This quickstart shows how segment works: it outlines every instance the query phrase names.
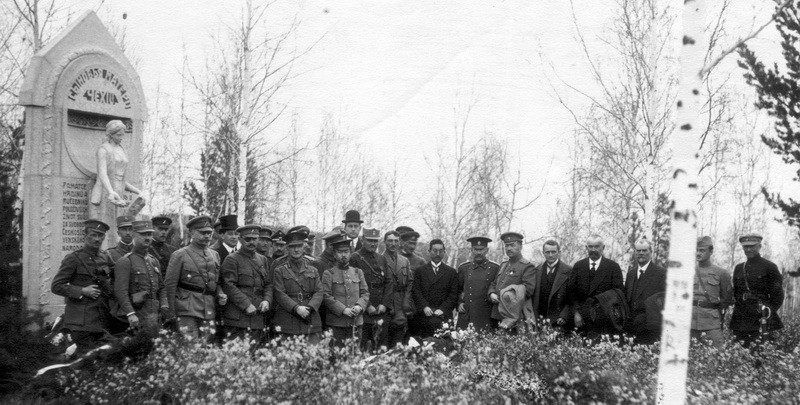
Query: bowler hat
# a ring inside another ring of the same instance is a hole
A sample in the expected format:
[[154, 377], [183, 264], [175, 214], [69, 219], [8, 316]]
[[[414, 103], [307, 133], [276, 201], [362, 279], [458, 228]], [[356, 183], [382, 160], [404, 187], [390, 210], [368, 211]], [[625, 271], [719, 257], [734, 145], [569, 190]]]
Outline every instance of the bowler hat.
[[345, 223], [362, 223], [365, 222], [361, 220], [360, 214], [358, 211], [354, 210], [346, 211], [345, 218], [342, 222]]

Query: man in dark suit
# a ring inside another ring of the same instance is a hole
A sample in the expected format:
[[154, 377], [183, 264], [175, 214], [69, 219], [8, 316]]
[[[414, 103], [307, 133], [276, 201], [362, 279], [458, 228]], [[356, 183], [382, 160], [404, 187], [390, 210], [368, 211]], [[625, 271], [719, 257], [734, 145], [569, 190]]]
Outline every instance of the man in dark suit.
[[652, 245], [645, 238], [634, 243], [636, 264], [628, 272], [626, 278], [626, 296], [629, 307], [629, 320], [626, 328], [628, 333], [633, 335], [636, 343], [645, 344], [651, 344], [658, 340], [660, 332], [651, 330], [647, 327], [647, 319], [645, 307], [646, 300], [653, 295], [666, 290], [666, 270], [651, 261], [652, 255]]
[[238, 247], [239, 237], [237, 230], [239, 227], [236, 215], [227, 215], [219, 218], [220, 224], [219, 231], [221, 239], [221, 243], [216, 247], [212, 247], [219, 255], [220, 259], [220, 263], [224, 263], [224, 259], [228, 256], [227, 255], [236, 251]]
[[572, 271], [572, 267], [560, 261], [560, 246], [556, 240], [547, 240], [543, 246], [543, 254], [546, 261], [540, 265], [536, 277], [535, 288], [532, 298], [533, 310], [537, 320], [542, 319], [551, 327], [563, 329], [567, 327], [569, 319], [570, 308], [567, 302], [567, 283]]
[[593, 234], [587, 240], [587, 246], [588, 257], [580, 260], [573, 265], [572, 273], [567, 283], [567, 299], [573, 313], [575, 325], [579, 333], [584, 334], [591, 338], [595, 338], [602, 334], [610, 334], [616, 331], [611, 324], [599, 324], [591, 322], [590, 311], [593, 303], [591, 298], [609, 290], [617, 288], [623, 289], [622, 271], [619, 265], [612, 260], [603, 257], [604, 245], [602, 238], [598, 234]]
[[444, 263], [445, 248], [443, 240], [435, 239], [429, 243], [429, 250], [431, 261], [414, 270], [414, 280], [413, 295], [417, 313], [413, 320], [410, 334], [424, 338], [432, 336], [436, 330], [442, 327], [443, 323], [452, 319], [453, 311], [458, 303], [458, 277], [455, 269]]
[[363, 220], [361, 220], [359, 211], [354, 210], [350, 210], [345, 213], [345, 217], [342, 221], [344, 232], [351, 243], [352, 251], [356, 251], [362, 249], [362, 243], [359, 237], [362, 229]]

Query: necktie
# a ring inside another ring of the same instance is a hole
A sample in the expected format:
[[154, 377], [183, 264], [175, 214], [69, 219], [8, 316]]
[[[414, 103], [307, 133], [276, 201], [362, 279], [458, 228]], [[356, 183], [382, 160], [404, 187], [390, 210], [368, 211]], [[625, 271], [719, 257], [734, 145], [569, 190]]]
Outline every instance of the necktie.
[[550, 266], [548, 266], [548, 273], [547, 273], [549, 277], [553, 275], [554, 269], [554, 267]]
[[640, 267], [639, 272], [637, 279], [641, 279], [641, 276], [642, 278], [644, 271], [645, 273], [645, 269], [641, 269]]
[[595, 272], [596, 268], [595, 269], [596, 263], [592, 262], [594, 263], [591, 263], [591, 271], [594, 272]]
[[438, 271], [438, 266], [433, 266], [433, 269], [434, 275], [437, 275]]

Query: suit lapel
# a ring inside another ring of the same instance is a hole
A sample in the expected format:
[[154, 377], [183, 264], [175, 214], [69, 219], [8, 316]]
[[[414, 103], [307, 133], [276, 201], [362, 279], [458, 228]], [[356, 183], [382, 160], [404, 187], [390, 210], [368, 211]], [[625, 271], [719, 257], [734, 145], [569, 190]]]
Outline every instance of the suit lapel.
[[564, 271], [561, 271], [561, 260], [559, 262], [554, 270], [555, 276], [553, 283], [551, 287], [550, 295], [548, 299], [551, 299], [557, 292], [567, 280], [567, 278]]
[[653, 264], [651, 262], [646, 269], [642, 277], [637, 286], [636, 291], [634, 291], [635, 295], [634, 299], [638, 299], [638, 298], [649, 286], [651, 284], [654, 277], [654, 271], [652, 268]]
[[[593, 294], [600, 284], [605, 277], [606, 259], [603, 257], [600, 262], [600, 264], [597, 269], [594, 273], [593, 276], [589, 291], [589, 296], [593, 296]], [[591, 275], [591, 265], [590, 261], [587, 261], [587, 266], [589, 269]]]

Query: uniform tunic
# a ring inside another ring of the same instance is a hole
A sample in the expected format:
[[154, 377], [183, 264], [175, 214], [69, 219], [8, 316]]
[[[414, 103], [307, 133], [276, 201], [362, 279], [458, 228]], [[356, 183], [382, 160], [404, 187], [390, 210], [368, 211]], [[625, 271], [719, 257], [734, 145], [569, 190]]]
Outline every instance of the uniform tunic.
[[159, 242], [154, 240], [151, 245], [149, 249], [149, 253], [154, 257], [155, 257], [159, 264], [159, 270], [161, 273], [162, 277], [164, 277], [168, 266], [171, 255], [175, 252], [178, 248], [172, 245], [168, 244], [164, 242]]
[[112, 265], [115, 263], [126, 254], [132, 250], [133, 244], [126, 244], [119, 242], [115, 247], [108, 250], [107, 253], [111, 260]]
[[410, 266], [412, 271], [427, 264], [427, 260], [421, 256], [415, 253], [408, 253], [401, 250], [399, 254], [408, 259]]
[[[117, 261], [115, 268], [114, 290], [118, 308], [116, 315], [124, 320], [126, 315], [135, 312], [137, 316], [145, 318], [139, 320], [157, 323], [160, 307], [168, 307], [167, 294], [158, 268], [158, 264], [155, 258], [148, 254], [146, 250], [134, 247], [133, 251]], [[133, 304], [131, 296], [142, 291], [146, 292], [145, 300], [138, 304]]]
[[[110, 282], [110, 274], [109, 259], [106, 252], [84, 247], [83, 249], [70, 253], [63, 259], [60, 267], [51, 284], [51, 291], [55, 294], [65, 297], [64, 328], [72, 331], [101, 332], [109, 329], [111, 318], [109, 303], [113, 293]], [[97, 285], [102, 293], [95, 299], [83, 296], [82, 287]]]
[[346, 269], [342, 269], [337, 266], [326, 270], [323, 276], [322, 282], [324, 297], [324, 302], [328, 310], [326, 325], [336, 327], [342, 327], [359, 326], [363, 324], [363, 318], [361, 313], [355, 317], [351, 318], [342, 314], [345, 309], [358, 305], [365, 310], [369, 304], [369, 290], [362, 270], [351, 266]]
[[[276, 304], [276, 310], [273, 322], [276, 328], [280, 327], [280, 333], [293, 334], [311, 334], [321, 332], [321, 320], [319, 314], [319, 309], [322, 304], [324, 295], [322, 288], [322, 283], [317, 269], [310, 265], [303, 259], [298, 265], [290, 260], [275, 267], [273, 275], [274, 297]], [[310, 308], [310, 313], [306, 319], [300, 318], [295, 311], [298, 306], [306, 306]]]
[[[376, 310], [379, 305], [384, 305], [388, 314], [388, 310], [392, 305], [392, 296], [394, 286], [392, 277], [386, 270], [386, 260], [382, 255], [362, 249], [353, 254], [350, 259], [350, 265], [357, 268], [361, 269], [368, 286], [370, 299], [368, 305], [373, 306]], [[383, 316], [381, 315], [370, 316], [366, 311], [367, 307], [364, 307], [364, 323], [373, 324]]]
[[273, 298], [273, 288], [266, 257], [255, 252], [249, 253], [242, 249], [228, 255], [222, 265], [223, 282], [223, 289], [230, 302], [225, 306], [224, 319], [224, 325], [241, 328], [248, 328], [254, 330], [261, 330], [266, 327], [265, 314], [258, 311], [248, 316], [245, 311], [251, 304], [257, 308], [262, 301], [267, 301], [272, 308]]
[[697, 266], [694, 281], [694, 298], [691, 329], [703, 331], [721, 328], [721, 312], [733, 303], [733, 292], [730, 274], [721, 267], [714, 265], [706, 267]]
[[170, 308], [180, 317], [192, 317], [207, 320], [215, 320], [215, 295], [223, 289], [218, 285], [219, 273], [219, 256], [215, 251], [192, 244], [176, 251], [172, 256], [169, 263], [165, 280], [165, 285]]
[[459, 303], [464, 305], [465, 312], [458, 314], [457, 328], [466, 329], [471, 322], [476, 330], [486, 329], [491, 327], [492, 304], [488, 291], [500, 268], [500, 264], [487, 260], [482, 263], [466, 262], [458, 266], [458, 277]]
[[[522, 257], [519, 261], [513, 263], [508, 261], [502, 263], [495, 279], [490, 286], [488, 292], [490, 296], [493, 293], [498, 295], [498, 299], [500, 299], [500, 292], [505, 288], [511, 285], [524, 285], [526, 298], [530, 298], [534, 292], [536, 273], [537, 269], [533, 263]], [[502, 320], [499, 310], [498, 304], [493, 304], [492, 315], [492, 319]]]
[[399, 254], [393, 257], [386, 251], [383, 255], [386, 261], [388, 273], [392, 279], [393, 287], [392, 298], [390, 310], [392, 318], [392, 323], [399, 326], [407, 325], [408, 320], [405, 312], [414, 313], [413, 298], [413, 293], [414, 279], [408, 259]]
[[783, 325], [777, 313], [783, 303], [784, 297], [782, 286], [782, 277], [776, 265], [760, 256], [757, 256], [735, 266], [733, 277], [733, 283], [735, 303], [732, 318], [730, 322], [730, 329], [739, 332], [759, 332], [761, 313], [758, 302], [762, 302], [770, 308], [772, 313], [767, 324], [768, 330], [782, 329]]

